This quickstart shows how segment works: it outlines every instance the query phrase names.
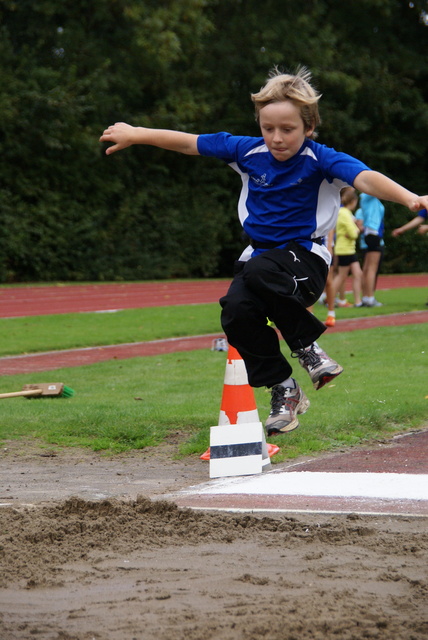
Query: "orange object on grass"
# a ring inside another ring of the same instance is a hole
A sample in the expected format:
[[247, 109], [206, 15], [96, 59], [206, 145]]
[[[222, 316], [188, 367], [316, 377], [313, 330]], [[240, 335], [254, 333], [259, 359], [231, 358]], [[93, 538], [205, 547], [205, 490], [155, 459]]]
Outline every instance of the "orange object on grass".
[[[238, 351], [233, 347], [229, 345], [227, 357], [225, 376], [218, 425], [231, 425], [247, 423], [260, 422], [254, 395], [253, 389], [248, 383], [248, 378], [244, 362]], [[270, 456], [275, 455], [279, 450], [278, 446], [267, 444], [268, 454]], [[199, 457], [203, 460], [210, 460], [210, 452], [208, 448], [205, 453]]]

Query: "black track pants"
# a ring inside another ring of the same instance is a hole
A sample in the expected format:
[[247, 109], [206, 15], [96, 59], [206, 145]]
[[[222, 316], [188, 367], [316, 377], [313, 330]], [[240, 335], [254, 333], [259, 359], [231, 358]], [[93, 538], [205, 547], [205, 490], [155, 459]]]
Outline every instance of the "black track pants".
[[265, 386], [270, 387], [291, 376], [292, 368], [281, 352], [277, 332], [267, 324], [267, 318], [273, 321], [292, 351], [309, 346], [327, 329], [307, 308], [318, 300], [324, 288], [329, 269], [323, 259], [307, 250], [296, 243], [292, 242], [284, 249], [270, 249], [244, 263], [239, 263], [242, 267], [235, 276], [227, 294], [219, 300], [222, 307], [221, 322], [230, 344], [236, 348], [245, 362], [249, 383], [253, 387]]

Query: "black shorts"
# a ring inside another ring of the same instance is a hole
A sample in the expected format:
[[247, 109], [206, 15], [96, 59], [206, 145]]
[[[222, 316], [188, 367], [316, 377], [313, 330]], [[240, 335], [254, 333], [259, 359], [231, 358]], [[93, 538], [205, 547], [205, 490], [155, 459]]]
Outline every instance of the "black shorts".
[[338, 255], [337, 258], [338, 262], [338, 266], [349, 266], [355, 262], [358, 262], [358, 258], [356, 254], [351, 254], [353, 255]]
[[367, 251], [382, 251], [381, 243], [381, 239], [379, 235], [372, 234], [368, 234], [364, 236], [364, 239], [367, 245]]

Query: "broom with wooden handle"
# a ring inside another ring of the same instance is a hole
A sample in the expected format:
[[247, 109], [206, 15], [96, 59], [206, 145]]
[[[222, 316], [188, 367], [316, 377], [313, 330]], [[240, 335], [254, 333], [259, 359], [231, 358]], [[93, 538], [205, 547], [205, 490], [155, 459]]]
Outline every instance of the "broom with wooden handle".
[[38, 398], [69, 398], [73, 396], [75, 392], [71, 388], [66, 386], [62, 383], [39, 383], [37, 384], [28, 384], [24, 385], [22, 391], [5, 393], [0, 394], [0, 399], [15, 397]]

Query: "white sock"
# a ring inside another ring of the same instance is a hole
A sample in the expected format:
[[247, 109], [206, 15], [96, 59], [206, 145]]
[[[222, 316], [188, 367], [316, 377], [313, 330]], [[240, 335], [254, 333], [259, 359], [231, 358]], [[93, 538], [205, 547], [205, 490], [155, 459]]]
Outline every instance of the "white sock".
[[329, 310], [328, 312], [328, 316], [333, 317], [335, 317], [335, 312], [334, 310], [332, 311]]
[[279, 384], [285, 388], [296, 388], [297, 386], [297, 385], [294, 379], [290, 377]]

